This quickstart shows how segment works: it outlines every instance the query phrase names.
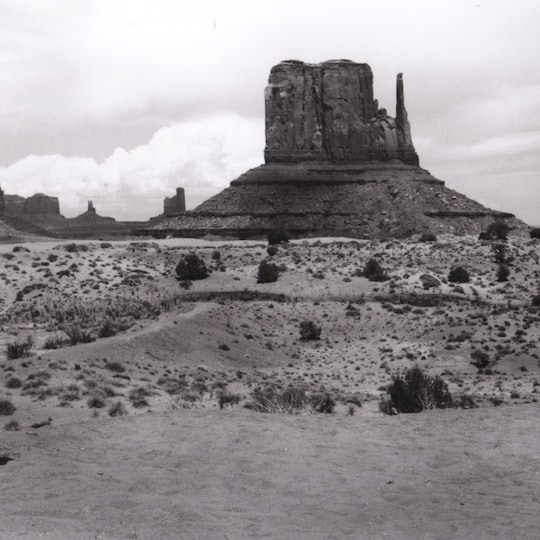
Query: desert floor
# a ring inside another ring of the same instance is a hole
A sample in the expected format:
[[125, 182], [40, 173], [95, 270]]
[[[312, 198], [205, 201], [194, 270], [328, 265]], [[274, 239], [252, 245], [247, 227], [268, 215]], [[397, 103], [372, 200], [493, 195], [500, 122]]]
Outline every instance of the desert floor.
[[[211, 242], [177, 239], [141, 242], [42, 242], [0, 245], [0, 430], [0, 537], [4, 538], [537, 538], [539, 490], [538, 390], [540, 375], [540, 309], [531, 305], [540, 288], [540, 241], [522, 237], [508, 239], [503, 250], [510, 272], [507, 282], [497, 282], [494, 244], [471, 237], [440, 236], [436, 242], [318, 239], [290, 242], [269, 258], [263, 242]], [[393, 377], [414, 365], [444, 379], [455, 397], [473, 407], [388, 416], [378, 410]], [[329, 395], [336, 403], [333, 414], [321, 414], [306, 406], [291, 415], [262, 413], [252, 409], [256, 390], [280, 391], [297, 388], [311, 395]], [[182, 288], [174, 272], [179, 259], [195, 250], [212, 270], [209, 277]], [[266, 257], [281, 268], [278, 282], [257, 284], [257, 265]], [[373, 283], [360, 274], [371, 256], [379, 261], [390, 279]], [[299, 324], [309, 319], [321, 327], [321, 340], [300, 341]], [[448, 283], [449, 269], [457, 264], [468, 268], [470, 283]], [[31, 339], [22, 357], [8, 359], [8, 348]]]

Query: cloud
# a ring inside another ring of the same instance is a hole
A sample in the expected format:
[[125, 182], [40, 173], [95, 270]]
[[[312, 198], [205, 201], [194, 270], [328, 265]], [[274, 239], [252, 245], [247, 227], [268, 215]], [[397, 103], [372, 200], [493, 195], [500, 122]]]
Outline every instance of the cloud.
[[92, 199], [100, 214], [126, 220], [145, 220], [162, 212], [163, 197], [172, 195], [176, 187], [185, 187], [188, 207], [192, 208], [228, 185], [229, 182], [249, 168], [261, 164], [264, 144], [264, 128], [260, 121], [229, 113], [171, 125], [158, 130], [147, 144], [128, 150], [119, 147], [107, 158], [99, 163], [91, 158], [62, 156], [58, 155], [28, 156], [7, 167], [0, 168], [0, 183], [6, 193], [15, 193], [25, 196], [38, 192], [60, 197], [61, 213], [70, 217], [85, 211], [87, 200]]

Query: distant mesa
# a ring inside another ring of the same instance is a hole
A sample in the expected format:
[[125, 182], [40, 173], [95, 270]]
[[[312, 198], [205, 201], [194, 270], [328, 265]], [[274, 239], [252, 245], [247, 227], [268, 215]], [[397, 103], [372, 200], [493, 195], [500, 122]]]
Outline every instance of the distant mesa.
[[395, 116], [390, 116], [373, 96], [373, 75], [369, 65], [348, 60], [332, 60], [318, 64], [310, 64], [295, 60], [289, 60], [272, 67], [265, 93], [265, 113], [266, 133], [265, 164], [250, 170], [231, 182], [230, 186], [191, 211], [177, 214], [165, 204], [164, 216], [138, 232], [154, 236], [191, 236], [220, 235], [245, 238], [262, 236], [272, 229], [288, 229], [290, 236], [343, 236], [364, 238], [404, 237], [417, 233], [478, 233], [495, 219], [503, 219], [512, 227], [520, 229], [527, 227], [511, 214], [493, 211], [457, 192], [451, 190], [419, 165], [419, 157], [414, 148], [404, 95], [403, 74], [397, 74]]

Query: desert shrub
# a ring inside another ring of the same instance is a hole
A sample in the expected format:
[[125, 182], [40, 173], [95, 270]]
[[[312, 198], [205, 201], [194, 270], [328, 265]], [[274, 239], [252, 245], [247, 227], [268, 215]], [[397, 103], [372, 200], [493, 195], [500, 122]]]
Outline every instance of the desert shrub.
[[48, 350], [55, 350], [60, 348], [66, 343], [65, 339], [61, 336], [53, 336], [47, 338], [44, 345], [44, 348]]
[[530, 230], [530, 237], [536, 239], [540, 239], [540, 228], [534, 228]]
[[98, 332], [98, 337], [103, 338], [111, 337], [115, 335], [116, 335], [117, 332], [115, 327], [113, 323], [110, 319], [107, 319], [100, 328]]
[[310, 404], [314, 411], [319, 413], [326, 414], [332, 414], [334, 410], [336, 403], [333, 397], [325, 392], [323, 393], [314, 394], [310, 396]]
[[100, 248], [105, 249], [107, 249], [112, 248], [112, 244], [109, 242], [101, 242], [100, 244]]
[[5, 416], [9, 416], [13, 414], [15, 412], [16, 408], [9, 400], [4, 399], [0, 399], [0, 415]]
[[108, 361], [108, 359], [105, 363], [105, 367], [109, 370], [116, 373], [124, 373], [126, 370], [123, 364], [117, 361]]
[[310, 320], [305, 320], [300, 323], [300, 339], [304, 341], [315, 340], [320, 340], [321, 328], [312, 321]]
[[33, 340], [31, 336], [28, 336], [26, 340], [21, 342], [12, 342], [7, 345], [7, 358], [10, 360], [27, 357], [30, 356], [33, 345]]
[[276, 282], [279, 277], [279, 270], [276, 264], [263, 260], [259, 265], [257, 275], [257, 283], [267, 283]]
[[220, 392], [218, 400], [220, 410], [223, 409], [226, 405], [230, 404], [231, 406], [239, 403], [241, 399], [241, 395], [225, 392]]
[[122, 401], [117, 401], [117, 402], [111, 405], [108, 411], [109, 416], [111, 417], [122, 416], [127, 415], [127, 411]]
[[5, 424], [4, 429], [7, 431], [17, 431], [21, 429], [21, 427], [18, 421], [16, 420], [12, 420]]
[[178, 280], [185, 281], [201, 280], [208, 277], [208, 270], [204, 261], [195, 253], [191, 253], [184, 256], [176, 266], [176, 272]]
[[435, 234], [431, 233], [425, 233], [421, 235], [419, 241], [422, 242], [426, 243], [429, 242], [435, 242], [437, 241], [437, 237]]
[[510, 270], [507, 264], [499, 264], [497, 271], [497, 281], [500, 282], [504, 282], [508, 281], [508, 278], [510, 274]]
[[471, 353], [471, 359], [474, 360], [470, 363], [479, 369], [483, 369], [489, 366], [490, 360], [489, 354], [483, 351], [479, 350], [473, 350]]
[[498, 219], [489, 225], [486, 232], [494, 239], [505, 240], [507, 239], [510, 228], [507, 223]]
[[297, 410], [305, 406], [307, 402], [307, 397], [304, 390], [299, 388], [293, 389], [289, 388], [282, 392], [272, 387], [268, 387], [263, 389], [258, 388], [253, 391], [251, 395], [251, 400], [246, 407], [260, 412], [286, 414], [293, 414]]
[[275, 256], [278, 252], [278, 248], [276, 245], [272, 245], [272, 244], [267, 247], [267, 253], [270, 257]]
[[531, 305], [534, 307], [540, 307], [540, 294], [533, 296], [533, 297], [531, 301]]
[[403, 376], [399, 375], [394, 377], [392, 382], [387, 391], [390, 396], [390, 400], [388, 410], [394, 409], [402, 413], [417, 413], [427, 409], [444, 408], [448, 408], [453, 406], [453, 400], [446, 383], [438, 376], [432, 377], [427, 375], [417, 366], [406, 370]]
[[88, 343], [94, 341], [94, 339], [89, 330], [80, 327], [75, 325], [73, 325], [65, 331], [68, 336], [70, 341], [71, 346], [77, 345], [79, 343]]
[[282, 229], [278, 229], [269, 232], [267, 236], [268, 244], [273, 245], [283, 243], [287, 243], [289, 240], [289, 235], [287, 231]]
[[221, 254], [219, 250], [216, 249], [212, 251], [212, 255], [211, 256], [212, 260], [218, 261], [221, 260]]
[[448, 276], [448, 280], [453, 283], [467, 283], [470, 281], [470, 277], [468, 271], [464, 268], [460, 266], [456, 266], [451, 269]]
[[103, 408], [105, 405], [105, 401], [100, 397], [96, 396], [92, 396], [88, 398], [87, 402], [87, 406], [90, 408]]
[[16, 389], [21, 387], [22, 385], [22, 380], [17, 377], [12, 377], [8, 378], [5, 384], [6, 387], [10, 389]]
[[503, 264], [509, 262], [507, 261], [506, 252], [506, 245], [504, 244], [496, 243], [498, 244], [493, 244], [491, 247], [494, 257], [495, 262], [498, 264]]
[[70, 253], [80, 252], [84, 252], [88, 251], [88, 245], [71, 243], [69, 244], [65, 244], [64, 247], [65, 251], [66, 251]]
[[131, 390], [128, 396], [132, 404], [135, 408], [139, 408], [144, 407], [149, 405], [146, 399], [148, 397], [152, 394], [150, 391], [144, 387], [139, 387]]
[[367, 278], [370, 281], [377, 282], [381, 282], [389, 280], [389, 278], [378, 261], [374, 258], [370, 258], [366, 263], [363, 270], [363, 276]]

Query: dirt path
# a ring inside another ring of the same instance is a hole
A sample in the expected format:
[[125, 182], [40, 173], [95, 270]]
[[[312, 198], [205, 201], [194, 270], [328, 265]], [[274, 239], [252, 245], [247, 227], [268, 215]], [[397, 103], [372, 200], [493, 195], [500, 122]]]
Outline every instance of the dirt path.
[[212, 411], [192, 410], [110, 419], [1, 434], [0, 453], [14, 459], [0, 468], [0, 538], [312, 538], [403, 538], [407, 539], [538, 538], [539, 471], [538, 430], [531, 429], [533, 419], [538, 417], [538, 405], [520, 405], [501, 408], [438, 411], [393, 417], [379, 415], [346, 417], [265, 415], [243, 410]]

